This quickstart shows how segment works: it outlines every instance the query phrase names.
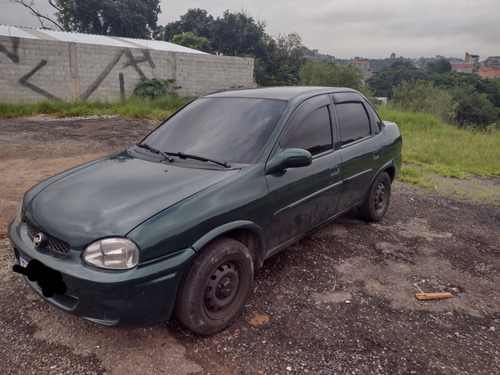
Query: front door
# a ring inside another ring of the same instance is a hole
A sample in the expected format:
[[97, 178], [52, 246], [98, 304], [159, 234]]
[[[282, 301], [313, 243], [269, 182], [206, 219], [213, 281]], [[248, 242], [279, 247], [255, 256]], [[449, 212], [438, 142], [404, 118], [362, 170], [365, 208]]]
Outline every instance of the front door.
[[340, 152], [333, 149], [334, 140], [332, 134], [332, 109], [329, 97], [325, 95], [312, 98], [301, 104], [297, 109], [280, 137], [278, 149], [295, 148], [306, 149], [313, 155], [313, 163], [307, 167], [291, 168], [266, 176], [271, 203], [272, 227], [268, 232], [267, 240], [271, 251], [289, 243], [306, 232], [333, 216], [336, 212], [342, 183], [340, 166], [341, 162]]

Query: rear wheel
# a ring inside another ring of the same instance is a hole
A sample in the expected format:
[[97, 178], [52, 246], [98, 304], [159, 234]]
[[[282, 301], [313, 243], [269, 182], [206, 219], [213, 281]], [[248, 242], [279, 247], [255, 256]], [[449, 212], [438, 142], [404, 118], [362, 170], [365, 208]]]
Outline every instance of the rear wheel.
[[214, 333], [228, 326], [240, 313], [249, 294], [253, 277], [253, 263], [251, 255], [248, 249], [238, 241], [227, 238], [221, 238], [208, 245], [193, 262], [186, 272], [178, 294], [176, 306], [176, 314], [178, 318], [186, 327], [199, 334], [206, 335]]
[[378, 176], [371, 188], [366, 201], [359, 209], [359, 213], [362, 218], [367, 221], [376, 222], [381, 220], [387, 211], [390, 202], [391, 188], [391, 180], [387, 172], [384, 172]]

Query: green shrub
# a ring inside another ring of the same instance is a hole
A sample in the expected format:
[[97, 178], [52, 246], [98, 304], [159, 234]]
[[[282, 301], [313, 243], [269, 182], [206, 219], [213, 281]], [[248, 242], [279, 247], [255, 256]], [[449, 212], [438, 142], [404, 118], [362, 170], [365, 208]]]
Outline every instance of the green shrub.
[[460, 127], [469, 127], [484, 131], [491, 127], [495, 127], [495, 123], [500, 119], [500, 109], [494, 106], [485, 93], [480, 94], [473, 87], [467, 87], [453, 90], [454, 98], [457, 103], [456, 122]]
[[167, 79], [151, 78], [153, 79], [146, 78], [142, 78], [136, 86], [133, 93], [136, 96], [144, 98], [155, 99], [171, 94], [174, 94], [176, 90], [180, 88], [172, 85], [175, 83], [175, 79]]
[[419, 80], [417, 81], [404, 81], [396, 87], [393, 91], [392, 103], [395, 107], [404, 111], [429, 113], [436, 116], [443, 121], [450, 124], [454, 123], [458, 104], [454, 100], [452, 94], [445, 90], [435, 87], [433, 83], [428, 81]]

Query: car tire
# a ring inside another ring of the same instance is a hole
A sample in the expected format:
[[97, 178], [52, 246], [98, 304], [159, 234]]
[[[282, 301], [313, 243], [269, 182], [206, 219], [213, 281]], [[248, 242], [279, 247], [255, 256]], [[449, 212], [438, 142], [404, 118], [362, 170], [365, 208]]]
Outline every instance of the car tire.
[[378, 222], [383, 218], [388, 208], [390, 202], [391, 188], [391, 180], [387, 172], [382, 172], [376, 179], [372, 185], [368, 196], [364, 204], [359, 209], [359, 214], [362, 219], [372, 222]]
[[249, 251], [241, 242], [228, 238], [220, 238], [208, 245], [193, 262], [188, 268], [181, 284], [176, 303], [176, 316], [185, 326], [194, 332], [203, 335], [213, 334], [227, 327], [241, 312], [250, 292], [254, 272], [252, 256]]

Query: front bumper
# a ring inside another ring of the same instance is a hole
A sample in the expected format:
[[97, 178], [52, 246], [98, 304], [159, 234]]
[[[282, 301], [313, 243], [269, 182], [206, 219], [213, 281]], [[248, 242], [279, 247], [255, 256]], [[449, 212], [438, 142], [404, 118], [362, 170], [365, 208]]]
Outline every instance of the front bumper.
[[44, 299], [55, 306], [67, 312], [106, 326], [143, 326], [166, 321], [171, 316], [174, 306], [178, 288], [185, 270], [196, 253], [192, 248], [185, 249], [156, 260], [141, 264], [133, 269], [121, 271], [98, 269], [85, 264], [81, 258], [81, 251], [70, 250], [67, 254], [60, 254], [47, 250], [37, 250], [27, 232], [26, 224], [21, 224], [18, 231], [18, 224], [15, 220], [9, 224], [9, 237], [18, 263], [21, 255], [30, 260], [37, 259], [46, 266], [61, 273], [67, 290], [64, 294], [46, 298], [37, 282], [31, 282], [26, 278], [29, 285]]

